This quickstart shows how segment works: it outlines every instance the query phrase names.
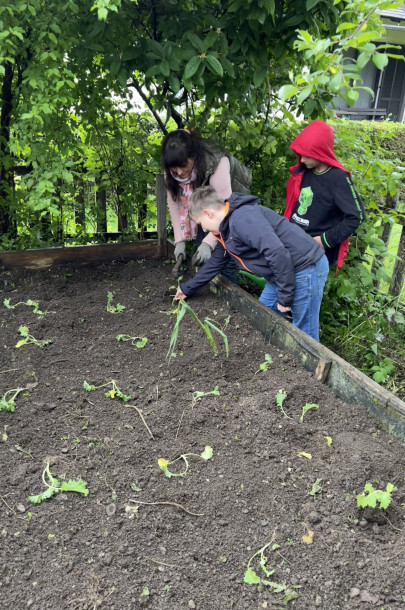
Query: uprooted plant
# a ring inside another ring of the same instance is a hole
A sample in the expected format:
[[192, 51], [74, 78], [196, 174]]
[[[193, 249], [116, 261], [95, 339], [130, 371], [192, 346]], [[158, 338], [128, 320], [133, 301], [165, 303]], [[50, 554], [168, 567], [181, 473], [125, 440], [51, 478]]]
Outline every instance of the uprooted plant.
[[46, 315], [49, 313], [53, 313], [55, 312], [41, 311], [39, 308], [39, 303], [30, 299], [24, 302], [17, 302], [16, 304], [12, 305], [11, 304], [10, 299], [4, 299], [3, 304], [7, 309], [12, 310], [16, 308], [17, 306], [21, 305], [25, 305], [31, 307], [33, 307], [33, 313], [39, 316], [40, 320], [41, 319]]
[[48, 461], [42, 475], [42, 481], [47, 489], [43, 492], [35, 496], [29, 496], [29, 501], [33, 503], [38, 504], [47, 499], [61, 492], [75, 492], [80, 493], [87, 497], [89, 493], [86, 482], [80, 479], [76, 480], [69, 479], [71, 480], [61, 482], [52, 475], [50, 469], [50, 464]]
[[[5, 411], [14, 412], [15, 410], [15, 400], [20, 392], [24, 391], [27, 388], [17, 388], [15, 389], [11, 389], [5, 392], [0, 399], [0, 411], [5, 410]], [[9, 396], [10, 394], [10, 398], [6, 398]]]
[[33, 336], [29, 334], [29, 328], [23, 325], [18, 328], [20, 335], [24, 338], [17, 342], [15, 346], [17, 348], [27, 344], [32, 344], [36, 345], [41, 348], [42, 348], [49, 344], [53, 343], [53, 339], [43, 340], [36, 340]]
[[180, 323], [187, 311], [194, 320], [202, 329], [216, 356], [218, 355], [218, 349], [212, 334], [211, 330], [215, 331], [221, 336], [224, 343], [226, 355], [228, 358], [229, 354], [228, 338], [221, 328], [214, 324], [210, 318], [205, 318], [203, 322], [202, 322], [194, 311], [183, 299], [179, 300], [178, 307], [171, 312], [177, 315], [176, 320], [172, 333], [170, 341], [169, 349], [166, 356], [169, 361], [173, 355], [175, 347], [177, 342]]
[[127, 307], [123, 305], [118, 303], [114, 306], [112, 302], [114, 297], [114, 292], [108, 292], [107, 297], [107, 304], [106, 308], [107, 312], [115, 314], [122, 313], [126, 308]]
[[[244, 583], [251, 585], [256, 584], [268, 587], [271, 593], [284, 593], [283, 604], [285, 606], [292, 600], [296, 599], [300, 596], [296, 590], [301, 585], [295, 585], [289, 586], [284, 583], [279, 583], [268, 579], [274, 574], [275, 568], [268, 569], [267, 565], [269, 558], [265, 555], [265, 551], [271, 546], [271, 550], [276, 551], [281, 547], [274, 543], [274, 535], [272, 539], [252, 555], [248, 561], [247, 568], [244, 575]], [[264, 578], [258, 575], [251, 566], [252, 562], [257, 557], [259, 557], [259, 565], [266, 578]]]
[[[188, 453], [182, 454], [173, 461], [166, 460], [165, 458], [158, 458], [158, 464], [160, 468], [168, 478], [175, 477], [185, 477], [189, 469], [189, 464], [188, 457], [197, 457], [202, 458], [205, 462], [212, 458], [213, 454], [213, 450], [211, 446], [206, 446], [204, 450], [201, 454], [192, 453]], [[178, 473], [174, 473], [169, 470], [169, 466], [175, 463], [180, 460], [183, 460], [186, 469]]]
[[148, 337], [140, 337], [132, 336], [125, 334], [120, 334], [116, 336], [116, 340], [120, 342], [129, 342], [135, 347], [139, 349], [142, 349], [146, 345], [148, 341]]
[[371, 483], [365, 483], [364, 490], [361, 494], [357, 495], [357, 506], [361, 508], [372, 507], [370, 508], [375, 508], [378, 502], [379, 505], [378, 508], [384, 510], [388, 508], [391, 503], [392, 499], [391, 492], [398, 490], [392, 483], [388, 483], [385, 490], [375, 489]]

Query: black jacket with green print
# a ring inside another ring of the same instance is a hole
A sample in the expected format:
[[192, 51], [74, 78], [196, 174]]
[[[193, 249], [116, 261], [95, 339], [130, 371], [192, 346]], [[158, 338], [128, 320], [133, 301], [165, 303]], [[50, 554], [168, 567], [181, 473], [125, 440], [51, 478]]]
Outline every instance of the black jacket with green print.
[[336, 263], [339, 246], [344, 240], [354, 233], [365, 217], [365, 213], [363, 203], [358, 195], [348, 174], [340, 168], [331, 166], [325, 172], [317, 174], [313, 170], [309, 170], [302, 164], [298, 171], [302, 169], [305, 173], [302, 179], [299, 198], [293, 208], [289, 221], [298, 225], [313, 237], [320, 235], [330, 264]]
[[219, 229], [223, 243], [218, 243], [211, 257], [191, 280], [180, 284], [180, 288], [186, 296], [190, 296], [217, 275], [232, 258], [238, 267], [254, 272], [268, 281], [277, 285], [279, 303], [287, 307], [291, 306], [294, 297], [296, 273], [316, 263], [324, 254], [322, 248], [306, 233], [272, 210], [260, 205], [257, 197], [233, 193], [229, 199], [229, 211], [221, 223]]

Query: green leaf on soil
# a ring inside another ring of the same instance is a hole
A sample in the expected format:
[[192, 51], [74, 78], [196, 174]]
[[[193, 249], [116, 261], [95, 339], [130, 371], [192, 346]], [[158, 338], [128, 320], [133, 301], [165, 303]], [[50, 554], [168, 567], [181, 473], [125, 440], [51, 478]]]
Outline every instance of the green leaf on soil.
[[260, 577], [250, 568], [248, 568], [245, 573], [244, 576], [244, 582], [248, 584], [259, 584], [260, 582]]
[[201, 458], [202, 458], [206, 461], [212, 458], [213, 454], [213, 450], [212, 447], [208, 446], [206, 446], [204, 451], [200, 454]]

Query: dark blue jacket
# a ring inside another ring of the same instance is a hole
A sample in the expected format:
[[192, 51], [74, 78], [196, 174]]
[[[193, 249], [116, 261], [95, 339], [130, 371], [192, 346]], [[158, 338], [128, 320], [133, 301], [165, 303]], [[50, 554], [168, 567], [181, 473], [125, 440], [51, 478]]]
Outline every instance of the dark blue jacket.
[[317, 262], [324, 254], [323, 249], [298, 226], [293, 224], [270, 209], [259, 205], [257, 197], [233, 193], [229, 200], [229, 211], [219, 226], [221, 241], [214, 250], [211, 257], [191, 280], [179, 286], [186, 296], [190, 296], [213, 278], [226, 266], [231, 256], [235, 259], [238, 267], [255, 273], [263, 277], [269, 282], [277, 285], [278, 293], [278, 303], [287, 307], [291, 306], [293, 300], [295, 287], [295, 273]]

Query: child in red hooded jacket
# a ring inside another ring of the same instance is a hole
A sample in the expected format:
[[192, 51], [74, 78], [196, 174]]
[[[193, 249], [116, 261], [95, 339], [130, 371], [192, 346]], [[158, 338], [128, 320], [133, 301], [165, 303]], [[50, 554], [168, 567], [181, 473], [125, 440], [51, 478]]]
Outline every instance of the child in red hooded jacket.
[[295, 138], [290, 147], [297, 155], [298, 163], [290, 168], [291, 176], [287, 183], [285, 216], [293, 223], [297, 224], [325, 249], [329, 264], [341, 267], [348, 250], [349, 236], [353, 234], [364, 219], [365, 213], [363, 204], [353, 185], [350, 172], [339, 162], [334, 153], [334, 137], [332, 128], [322, 121], [316, 120], [311, 123]]

